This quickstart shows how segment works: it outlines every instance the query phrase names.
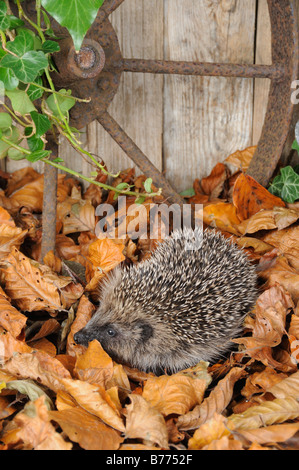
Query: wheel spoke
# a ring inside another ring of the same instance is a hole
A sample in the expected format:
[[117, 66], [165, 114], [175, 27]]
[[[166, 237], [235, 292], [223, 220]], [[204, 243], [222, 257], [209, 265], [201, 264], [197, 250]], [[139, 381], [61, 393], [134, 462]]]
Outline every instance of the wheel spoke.
[[175, 191], [161, 173], [150, 161], [146, 156], [108, 112], [104, 112], [98, 119], [99, 122], [115, 141], [129, 157], [140, 169], [145, 175], [152, 178], [155, 186], [163, 189], [163, 195], [169, 203], [183, 205], [183, 200]]
[[279, 79], [283, 77], [285, 72], [284, 66], [280, 64], [270, 65], [248, 64], [230, 64], [177, 61], [154, 60], [136, 59], [129, 59], [125, 58], [120, 61], [113, 64], [113, 68], [120, 71], [129, 72], [163, 74], [173, 74], [186, 75], [209, 76], [235, 77], [252, 78], [262, 78]]
[[102, 9], [104, 9], [106, 14], [106, 16], [108, 16], [120, 6], [124, 1], [125, 0], [106, 0], [103, 5]]

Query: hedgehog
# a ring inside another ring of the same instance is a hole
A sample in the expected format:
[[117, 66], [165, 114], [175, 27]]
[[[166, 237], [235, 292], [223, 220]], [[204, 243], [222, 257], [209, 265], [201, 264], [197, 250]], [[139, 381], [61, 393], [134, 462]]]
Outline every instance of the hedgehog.
[[215, 230], [183, 228], [175, 231], [160, 243], [150, 258], [130, 267], [117, 267], [106, 279], [102, 288], [99, 307], [87, 325], [74, 335], [74, 340], [79, 344], [86, 346], [94, 339], [98, 340], [110, 357], [115, 361], [146, 372], [174, 372], [191, 367], [202, 361], [210, 362], [217, 359], [230, 349], [232, 345], [231, 339], [237, 336], [242, 331], [244, 318], [254, 306], [257, 296], [257, 275], [245, 252]]

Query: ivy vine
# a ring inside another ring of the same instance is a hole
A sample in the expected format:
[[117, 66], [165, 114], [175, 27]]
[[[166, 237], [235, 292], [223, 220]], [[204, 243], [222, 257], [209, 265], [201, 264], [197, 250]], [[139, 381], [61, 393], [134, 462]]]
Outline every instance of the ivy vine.
[[[0, 91], [1, 103], [6, 112], [0, 112], [0, 159], [7, 157], [14, 160], [26, 159], [30, 162], [42, 161], [76, 177], [106, 189], [113, 189], [117, 196], [122, 193], [136, 197], [139, 204], [147, 198], [162, 194], [160, 189], [157, 193], [152, 193], [150, 177], [146, 180], [144, 186], [145, 192], [141, 194], [133, 191], [127, 183], [122, 183], [115, 188], [96, 181], [97, 171], [110, 174], [96, 157], [81, 147], [79, 131], [70, 126], [69, 111], [78, 101], [86, 101], [73, 96], [71, 90], [64, 89], [57, 91], [51, 77], [53, 69], [52, 54], [58, 52], [60, 48], [51, 26], [50, 15], [62, 26], [66, 27], [73, 40], [76, 50], [79, 51], [85, 36], [95, 19], [104, 0], [36, 0], [36, 22], [28, 18], [22, 6], [23, 0], [11, 0], [17, 5], [18, 17], [12, 14], [9, 0], [0, 0], [0, 38], [1, 42], [0, 53]], [[51, 159], [51, 153], [47, 148], [47, 134], [50, 130], [55, 135], [63, 135], [78, 153], [89, 159], [95, 168], [88, 178], [64, 165], [63, 159], [59, 158]], [[9, 99], [9, 103], [5, 102], [5, 97]]]

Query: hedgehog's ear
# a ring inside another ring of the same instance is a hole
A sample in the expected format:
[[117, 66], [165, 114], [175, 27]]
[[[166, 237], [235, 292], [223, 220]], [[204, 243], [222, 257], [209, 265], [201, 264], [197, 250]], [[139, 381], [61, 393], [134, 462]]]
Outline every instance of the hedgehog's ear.
[[153, 336], [153, 329], [151, 325], [149, 323], [145, 322], [138, 322], [137, 324], [140, 329], [141, 327], [141, 335], [140, 340], [142, 341], [146, 341], [151, 337]]

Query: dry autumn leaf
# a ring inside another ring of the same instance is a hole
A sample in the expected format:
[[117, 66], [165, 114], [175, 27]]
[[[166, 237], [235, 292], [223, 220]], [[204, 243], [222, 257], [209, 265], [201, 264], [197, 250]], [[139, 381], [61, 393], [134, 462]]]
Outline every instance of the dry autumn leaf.
[[236, 367], [230, 370], [230, 371], [223, 379], [219, 381], [217, 385], [210, 394], [201, 404], [197, 406], [190, 412], [178, 418], [178, 426], [180, 430], [185, 430], [194, 429], [202, 425], [214, 416], [215, 413], [220, 414], [226, 407], [231, 400], [234, 386], [239, 379], [245, 375], [244, 369]]
[[42, 396], [34, 402], [29, 402], [25, 407], [23, 412], [18, 414], [14, 419], [15, 423], [19, 427], [18, 436], [24, 443], [24, 444], [29, 446], [35, 450], [71, 450], [73, 446], [70, 442], [66, 442], [60, 433], [56, 432], [55, 428], [50, 422], [48, 415], [48, 410], [44, 402], [44, 397]]
[[[182, 371], [170, 376], [164, 375], [157, 377], [149, 378], [146, 382], [142, 395], [148, 402], [165, 416], [172, 414], [184, 415], [186, 413], [196, 405], [202, 401], [206, 389], [210, 381], [210, 377], [206, 374], [203, 379], [196, 376], [192, 377]], [[201, 363], [204, 370], [206, 369], [207, 363]]]
[[95, 311], [95, 307], [88, 299], [84, 294], [80, 300], [77, 311], [75, 319], [71, 326], [70, 332], [67, 339], [67, 354], [71, 356], [75, 356], [81, 352], [87, 351], [86, 350], [85, 346], [82, 346], [75, 343], [74, 338], [75, 333], [84, 327], [91, 318]]
[[200, 426], [195, 432], [193, 436], [188, 443], [188, 449], [193, 450], [200, 450], [215, 440], [218, 440], [225, 436], [230, 436], [231, 432], [227, 425], [227, 419], [223, 416], [219, 414], [215, 413], [212, 418], [205, 423]]
[[213, 169], [211, 173], [208, 177], [201, 179], [201, 187], [206, 195], [209, 195], [211, 199], [219, 197], [219, 196], [223, 190], [224, 184], [227, 177], [227, 170], [226, 166], [222, 163], [218, 163]]
[[243, 234], [250, 233], [255, 233], [261, 230], [271, 230], [276, 229], [281, 230], [291, 225], [298, 220], [299, 216], [299, 212], [286, 208], [280, 207], [276, 207], [271, 210], [261, 210], [252, 216], [248, 219], [244, 220], [238, 225], [238, 230]]
[[235, 166], [235, 171], [239, 171], [240, 170], [244, 172], [244, 174], [247, 170], [254, 154], [257, 147], [256, 146], [252, 146], [242, 150], [243, 151], [238, 150], [225, 159], [224, 163], [232, 165], [234, 168]]
[[143, 440], [150, 444], [157, 444], [163, 448], [168, 449], [168, 435], [166, 425], [163, 417], [161, 413], [142, 397], [138, 395], [131, 394], [130, 398], [131, 404], [126, 406], [126, 430], [125, 432], [126, 438], [134, 439], [135, 438]]
[[273, 195], [251, 177], [242, 173], [241, 173], [235, 183], [233, 193], [233, 204], [236, 209], [236, 213], [240, 220], [246, 220], [258, 212], [263, 209], [272, 209], [275, 207], [285, 207], [285, 203], [279, 198]]
[[81, 408], [73, 408], [60, 411], [48, 411], [48, 417], [55, 422], [62, 428], [64, 432], [73, 442], [77, 442], [80, 446], [82, 448], [86, 450], [117, 450], [123, 441], [123, 437], [120, 437], [120, 433], [103, 423], [100, 419]]
[[295, 224], [295, 226], [287, 228], [283, 230], [279, 231], [275, 231], [266, 235], [264, 238], [265, 242], [270, 244], [276, 248], [280, 251], [280, 253], [284, 254], [290, 263], [290, 265], [294, 268], [299, 272], [299, 226]]
[[20, 228], [5, 224], [0, 224], [0, 259], [2, 259], [9, 255], [13, 247], [19, 248], [23, 242], [27, 233], [27, 230], [23, 230]]
[[124, 424], [115, 406], [104, 388], [98, 385], [94, 385], [78, 380], [66, 379], [62, 379], [61, 382], [65, 389], [75, 400], [82, 408], [100, 418], [107, 424], [113, 428], [122, 432], [125, 430]]
[[8, 225], [12, 227], [14, 227], [16, 226], [14, 221], [8, 211], [4, 209], [4, 208], [0, 206], [0, 224], [4, 224]]
[[81, 194], [74, 186], [71, 196], [65, 199], [64, 201], [57, 204], [57, 219], [61, 221], [63, 226], [62, 234], [66, 235], [72, 233], [90, 231], [94, 232], [96, 223], [95, 214], [95, 209], [89, 200], [84, 200], [81, 198]]
[[13, 248], [9, 256], [1, 261], [2, 266], [1, 271], [5, 279], [5, 290], [10, 297], [22, 311], [30, 311], [45, 310], [53, 314], [69, 306], [69, 301], [73, 303], [82, 295], [83, 291], [81, 286], [74, 286], [72, 293], [66, 289], [72, 282], [71, 278], [62, 277], [51, 271], [48, 267], [35, 262], [24, 255], [15, 248]]
[[108, 382], [112, 379], [113, 375], [113, 361], [103, 349], [100, 344], [97, 340], [92, 340], [89, 344], [87, 349], [82, 354], [78, 354], [74, 371], [75, 376], [82, 381], [86, 381], [92, 384], [96, 384], [100, 385], [105, 388]]
[[20, 335], [27, 321], [27, 317], [19, 312], [19, 311], [12, 306], [7, 296], [4, 292], [0, 286], [0, 327], [6, 330], [10, 333], [16, 338]]
[[228, 426], [233, 425], [235, 430], [248, 430], [260, 428], [269, 425], [281, 423], [298, 418], [299, 414], [299, 405], [298, 401], [291, 397], [288, 397], [283, 399], [276, 399], [272, 401], [266, 401], [259, 405], [251, 407], [243, 413], [231, 415], [228, 419]]
[[206, 205], [203, 209], [203, 222], [208, 225], [233, 234], [239, 235], [238, 226], [240, 222], [236, 209], [233, 204], [220, 202], [219, 203], [211, 204]]

